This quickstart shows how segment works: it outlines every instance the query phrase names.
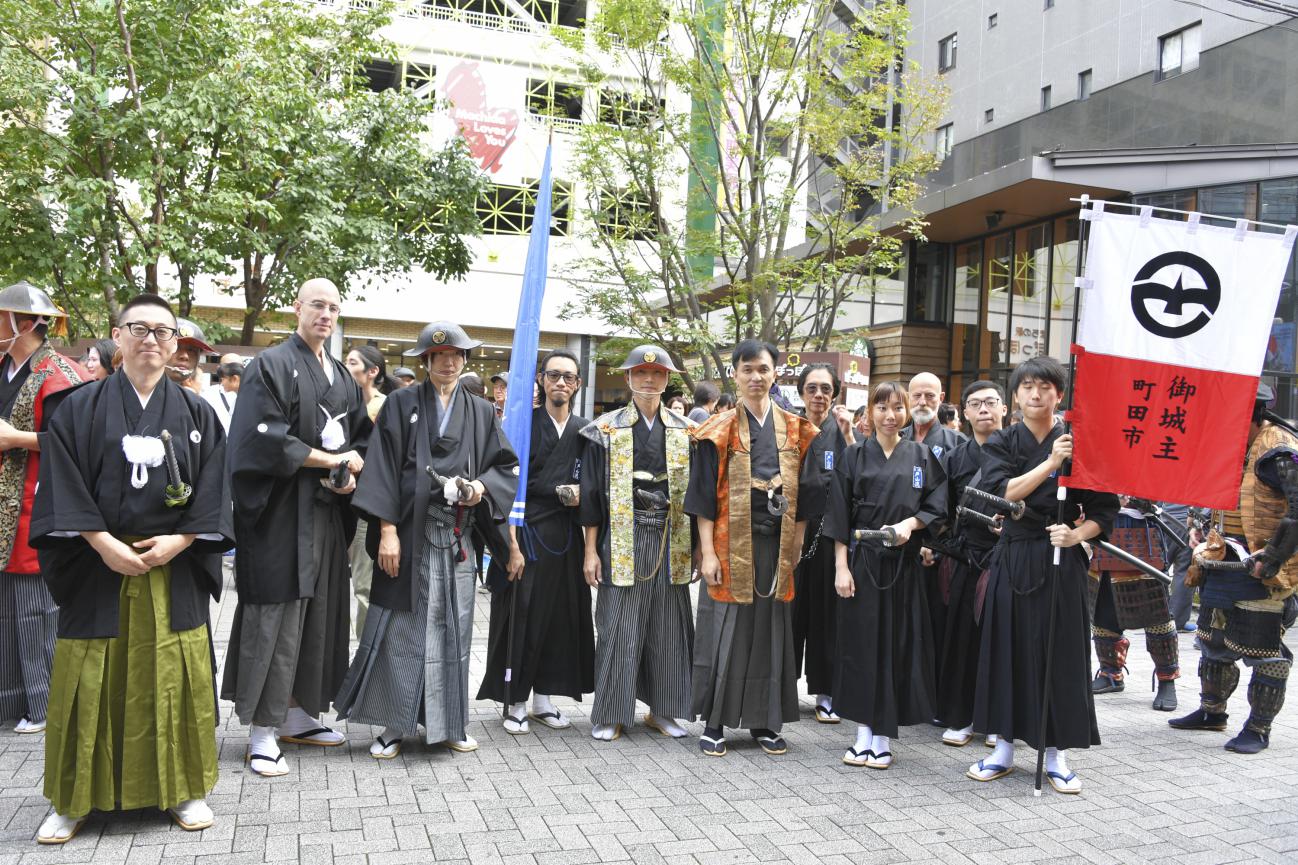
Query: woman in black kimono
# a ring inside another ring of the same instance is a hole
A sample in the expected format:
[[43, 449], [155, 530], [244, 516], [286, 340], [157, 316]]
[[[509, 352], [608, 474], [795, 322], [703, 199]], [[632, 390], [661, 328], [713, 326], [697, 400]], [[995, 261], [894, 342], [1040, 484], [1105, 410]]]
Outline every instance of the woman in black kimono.
[[[898, 735], [898, 727], [933, 720], [934, 643], [918, 558], [925, 529], [942, 519], [947, 509], [945, 472], [930, 448], [899, 436], [908, 414], [907, 392], [896, 382], [884, 382], [872, 388], [870, 404], [873, 436], [847, 448], [832, 485], [823, 534], [835, 541], [838, 655], [834, 675], [833, 708], [839, 716], [858, 722], [857, 739], [842, 758], [847, 765], [886, 769], [891, 765], [890, 739]], [[889, 528], [896, 534], [896, 545], [888, 546], [873, 540], [853, 542], [853, 531]]]
[[[973, 728], [1000, 737], [993, 754], [968, 768], [969, 778], [989, 782], [1012, 771], [1015, 738], [1035, 749], [1046, 747], [1046, 775], [1057, 792], [1080, 793], [1080, 779], [1068, 769], [1063, 750], [1100, 744], [1090, 683], [1090, 633], [1087, 610], [1087, 555], [1081, 544], [1110, 531], [1118, 509], [1117, 496], [1068, 487], [1063, 521], [1057, 519], [1058, 475], [1072, 453], [1072, 438], [1054, 418], [1066, 385], [1066, 372], [1056, 360], [1042, 356], [1017, 366], [1009, 381], [1025, 421], [993, 434], [983, 447], [981, 489], [1027, 505], [1021, 520], [1005, 520], [1000, 538], [993, 551], [984, 607]], [[1051, 597], [1057, 600], [1052, 667], [1045, 671]], [[1050, 684], [1050, 709], [1044, 741], [1039, 739], [1039, 715], [1045, 682]], [[1052, 563], [1056, 546], [1062, 549], [1058, 568]], [[1057, 592], [1050, 591], [1050, 579], [1058, 579]]]
[[[796, 573], [793, 606], [793, 637], [796, 669], [804, 669], [807, 691], [816, 696], [815, 718], [819, 723], [836, 724], [841, 720], [832, 707], [833, 670], [836, 653], [836, 622], [838, 598], [834, 585], [835, 573], [834, 542], [822, 534], [823, 516], [810, 519]], [[840, 393], [840, 382], [833, 366], [824, 362], [805, 365], [799, 379], [799, 390], [805, 406], [805, 416], [821, 430], [810, 446], [806, 464], [814, 470], [815, 483], [805, 484], [800, 491], [800, 507], [823, 515], [837, 464], [841, 463], [846, 447], [856, 442], [849, 409], [834, 403]]]

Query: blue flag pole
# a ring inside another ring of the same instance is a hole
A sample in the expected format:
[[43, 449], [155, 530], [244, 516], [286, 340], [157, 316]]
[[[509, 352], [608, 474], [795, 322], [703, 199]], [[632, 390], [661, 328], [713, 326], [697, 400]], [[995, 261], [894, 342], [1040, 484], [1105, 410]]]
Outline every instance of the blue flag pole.
[[533, 382], [536, 376], [541, 304], [545, 292], [548, 269], [548, 250], [552, 207], [551, 146], [547, 145], [530, 238], [512, 347], [506, 402], [502, 424], [504, 432], [518, 457], [519, 467], [517, 493], [509, 515], [509, 524], [520, 527], [524, 524], [532, 416]]

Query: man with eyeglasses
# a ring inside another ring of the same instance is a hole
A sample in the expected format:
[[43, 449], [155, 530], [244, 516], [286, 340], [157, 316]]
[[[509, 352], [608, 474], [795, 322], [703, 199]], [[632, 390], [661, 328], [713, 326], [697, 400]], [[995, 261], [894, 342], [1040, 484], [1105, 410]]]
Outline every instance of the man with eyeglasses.
[[372, 426], [360, 388], [341, 361], [330, 355], [324, 346], [338, 324], [339, 290], [328, 279], [312, 279], [301, 285], [294, 306], [298, 327], [287, 340], [262, 352], [246, 367], [231, 422], [228, 467], [234, 501], [234, 521], [238, 547], [235, 569], [239, 598], [230, 637], [221, 697], [233, 701], [240, 721], [250, 726], [249, 767], [258, 775], [279, 777], [290, 770], [277, 741], [324, 746], [342, 745], [345, 737], [321, 724], [320, 716], [338, 690], [348, 666], [350, 592], [347, 548], [356, 523], [349, 505]]
[[[565, 349], [554, 350], [543, 359], [538, 377], [545, 403], [533, 411], [524, 527], [509, 527], [509, 561], [493, 560], [486, 579], [492, 594], [487, 666], [477, 698], [509, 703], [503, 724], [507, 734], [520, 735], [530, 732], [529, 718], [550, 729], [567, 729], [572, 723], [553, 704], [550, 696], [559, 694], [579, 702], [594, 689], [594, 634], [591, 610], [591, 589], [581, 577], [583, 542], [576, 522], [583, 442], [581, 431], [591, 421], [572, 413], [572, 404], [581, 385], [578, 356]], [[532, 711], [528, 714], [526, 700], [533, 693]]]
[[[942, 425], [938, 420], [938, 410], [945, 398], [941, 380], [932, 372], [921, 372], [910, 380], [908, 391], [911, 409], [911, 422], [901, 431], [901, 438], [913, 440], [928, 447], [947, 471], [947, 483], [950, 484], [949, 458], [956, 448], [966, 438], [963, 434]], [[953, 562], [947, 561], [927, 548], [922, 548], [921, 555], [923, 566], [921, 570], [928, 595], [928, 607], [933, 633], [936, 637], [946, 632], [947, 590]], [[941, 662], [942, 652], [934, 652], [935, 672], [934, 682], [942, 679]], [[948, 502], [957, 500], [959, 490], [948, 487]]]
[[47, 338], [50, 327], [58, 331], [67, 317], [44, 291], [24, 281], [0, 290], [0, 641], [0, 721], [15, 721], [15, 733], [36, 735], [45, 729], [57, 609], [43, 580], [37, 554], [28, 544], [33, 502], [36, 494], [41, 445], [38, 434], [45, 428], [54, 404], [50, 398], [90, 378], [88, 371], [54, 351]]
[[215, 817], [204, 799], [218, 779], [215, 706], [208, 605], [221, 591], [221, 552], [232, 545], [223, 429], [210, 405], [165, 377], [164, 369], [176, 347], [176, 319], [165, 299], [144, 293], [123, 305], [113, 336], [124, 356], [118, 372], [65, 393], [41, 440], [40, 480], [31, 523], [31, 538], [59, 613], [45, 749], [44, 793], [54, 807], [36, 834], [39, 844], [64, 844], [77, 833], [91, 810], [165, 809], [182, 829], [196, 831], [212, 826]]
[[957, 445], [948, 462], [950, 524], [954, 527], [947, 542], [961, 553], [952, 562], [948, 584], [948, 612], [945, 631], [936, 634], [939, 676], [935, 693], [937, 719], [947, 727], [942, 737], [944, 744], [960, 748], [969, 743], [974, 735], [972, 724], [981, 637], [981, 608], [978, 588], [980, 583], [985, 587], [991, 552], [997, 540], [996, 534], [977, 520], [958, 518], [956, 509], [965, 486], [979, 482], [982, 462], [982, 448], [991, 435], [1002, 428], [1007, 411], [1002, 386], [990, 381], [976, 381], [965, 387], [962, 398], [963, 414], [974, 435]]

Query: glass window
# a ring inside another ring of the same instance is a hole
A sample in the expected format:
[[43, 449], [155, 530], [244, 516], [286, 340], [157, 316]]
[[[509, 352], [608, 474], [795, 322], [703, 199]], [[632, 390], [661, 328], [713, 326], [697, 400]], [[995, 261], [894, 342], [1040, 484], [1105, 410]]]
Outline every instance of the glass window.
[[1047, 10], [1054, 8], [1054, 0], [1044, 0], [1044, 9]]
[[986, 238], [984, 242], [984, 252], [986, 260], [985, 301], [988, 345], [980, 358], [980, 366], [991, 367], [1009, 364], [1009, 315], [1011, 299], [1012, 263], [1012, 239], [1009, 233]]
[[[1204, 214], [1203, 224], [1212, 224], [1232, 227], [1236, 219], [1253, 219], [1257, 211], [1257, 188], [1255, 184], [1236, 184], [1236, 185], [1207, 188], [1198, 191], [1198, 210]], [[1208, 219], [1209, 215], [1221, 219]]]
[[[1291, 373], [1295, 372], [1295, 322], [1298, 318], [1298, 247], [1296, 247], [1284, 276], [1264, 362], [1264, 370]], [[1284, 224], [1298, 224], [1298, 177], [1260, 183], [1258, 219], [1265, 222]], [[1293, 418], [1298, 414], [1298, 402], [1295, 398], [1294, 380], [1288, 376], [1274, 384], [1277, 395], [1276, 411], [1285, 417]], [[1264, 231], [1280, 231], [1273, 228], [1260, 228]]]
[[1049, 224], [1043, 223], [1015, 231], [1012, 281], [1013, 291], [1012, 319], [1009, 331], [1009, 363], [1014, 365], [1047, 352], [1047, 308], [1050, 291], [1049, 248]]
[[984, 123], [990, 124], [994, 122], [994, 108], [989, 108], [985, 110], [984, 117]]
[[1078, 100], [1083, 101], [1089, 99], [1092, 91], [1092, 70], [1088, 69], [1078, 74]]
[[1199, 59], [1201, 28], [1199, 22], [1175, 32], [1159, 38], [1159, 63], [1157, 79], [1162, 80], [1197, 68]]
[[1041, 88], [1041, 105], [1040, 110], [1044, 112], [1050, 110], [1051, 104], [1052, 91], [1051, 86], [1048, 85]]
[[934, 149], [937, 155], [944, 159], [950, 155], [953, 147], [953, 124], [946, 124], [937, 128], [935, 135], [935, 145]]
[[[1157, 208], [1165, 208], [1173, 210], [1190, 212], [1195, 210], [1198, 198], [1195, 190], [1181, 190], [1143, 195], [1134, 197], [1134, 203], [1141, 205], [1147, 205]], [[1184, 220], [1188, 217], [1184, 214], [1155, 212], [1162, 218]]]
[[1056, 218], [1053, 228], [1049, 308], [1049, 355], [1062, 362], [1067, 362], [1073, 338], [1074, 306], [1076, 300], [1074, 280], [1079, 274], [1079, 235], [1080, 219], [1074, 216]]
[[989, 30], [993, 29], [997, 26], [998, 22], [998, 14], [993, 13], [988, 16], [988, 20], [987, 25]]
[[907, 320], [914, 322], [946, 322], [948, 314], [946, 285], [948, 246], [944, 244], [914, 242], [910, 270]]
[[980, 317], [979, 302], [982, 278], [981, 243], [974, 242], [960, 245], [955, 249], [953, 321], [952, 336], [951, 365], [953, 369], [976, 370], [978, 366], [979, 321]]
[[956, 63], [957, 47], [957, 34], [952, 34], [939, 41], [938, 72], [945, 72], [955, 67]]

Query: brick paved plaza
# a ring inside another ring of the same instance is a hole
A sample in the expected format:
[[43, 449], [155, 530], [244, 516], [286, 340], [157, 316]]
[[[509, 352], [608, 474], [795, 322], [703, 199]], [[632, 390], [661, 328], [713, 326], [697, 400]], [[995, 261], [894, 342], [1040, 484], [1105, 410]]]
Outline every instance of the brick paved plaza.
[[[1097, 698], [1103, 747], [1074, 753], [1071, 764], [1085, 782], [1082, 796], [1031, 795], [1034, 753], [1020, 746], [1014, 775], [983, 785], [964, 778], [965, 767], [988, 752], [979, 744], [960, 749], [943, 746], [934, 727], [911, 727], [895, 745], [891, 770], [852, 769], [839, 761], [855, 730], [816, 724], [804, 695], [802, 722], [785, 728], [790, 752], [773, 758], [732, 734], [730, 754], [721, 760], [699, 755], [696, 739], [669, 740], [638, 726], [611, 745], [592, 741], [586, 705], [557, 701], [575, 727], [512, 738], [501, 729], [498, 707], [475, 703], [470, 730], [483, 747], [467, 756], [409, 741], [400, 758], [381, 762], [369, 757], [370, 727], [353, 725], [344, 748], [284, 747], [294, 771], [282, 779], [262, 779], [244, 769], [246, 729], [230, 721], [231, 704], [222, 703], [221, 777], [209, 800], [218, 818], [213, 829], [184, 833], [159, 811], [92, 817], [79, 836], [63, 848], [39, 848], [32, 839], [48, 805], [41, 795], [42, 739], [0, 731], [0, 865], [83, 862], [206, 865], [298, 861], [313, 865], [384, 865], [419, 862], [528, 863], [644, 862], [687, 863], [794, 862], [821, 865], [845, 863], [956, 862], [1216, 863], [1298, 861], [1298, 709], [1293, 698], [1276, 723], [1271, 749], [1256, 758], [1224, 752], [1225, 733], [1175, 734], [1149, 706], [1151, 664], [1135, 634], [1127, 691]], [[1191, 635], [1182, 635], [1181, 707], [1195, 706], [1197, 654]], [[480, 678], [486, 642], [487, 597], [477, 596], [473, 688]], [[217, 659], [223, 660], [235, 601], [232, 590], [217, 612]], [[1243, 682], [1231, 705], [1232, 733], [1247, 715]]]

